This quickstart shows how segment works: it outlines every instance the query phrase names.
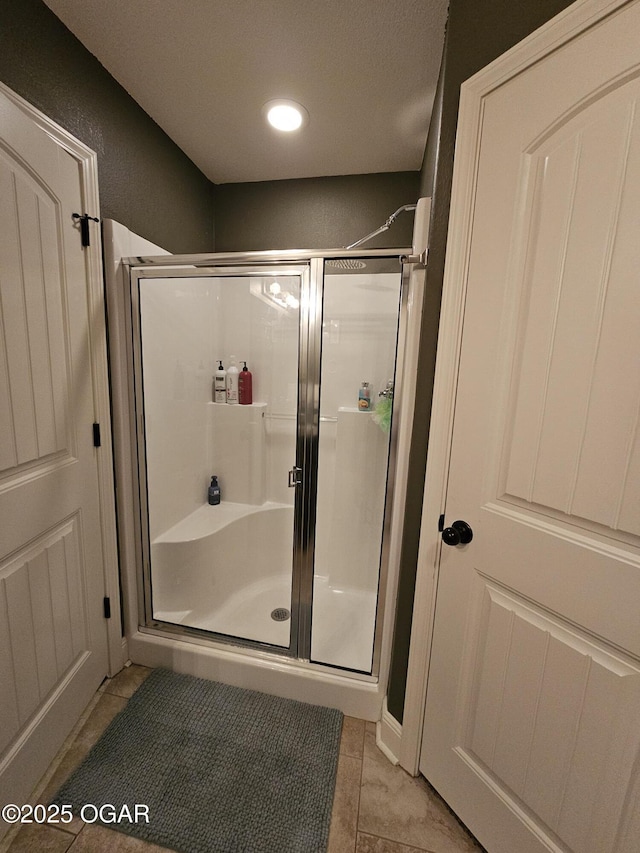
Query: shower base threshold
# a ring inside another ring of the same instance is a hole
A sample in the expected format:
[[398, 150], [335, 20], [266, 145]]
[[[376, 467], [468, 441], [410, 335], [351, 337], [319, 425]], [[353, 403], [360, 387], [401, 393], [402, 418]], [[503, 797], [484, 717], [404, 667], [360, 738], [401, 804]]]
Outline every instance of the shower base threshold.
[[[317, 577], [314, 586], [314, 618], [312, 632], [312, 661], [362, 672], [370, 672], [371, 666], [376, 603], [375, 594], [355, 589], [339, 589], [331, 587], [326, 578]], [[237, 593], [222, 607], [214, 611], [154, 611], [154, 619], [161, 621], [285, 648], [289, 646], [291, 621], [274, 621], [271, 615], [274, 610], [289, 606], [291, 594], [290, 577], [264, 579]]]
[[141, 629], [131, 632], [127, 638], [129, 656], [132, 662], [151, 667], [164, 667], [174, 671], [304, 702], [338, 708], [346, 715], [377, 722], [382, 712], [384, 685], [378, 678], [322, 666], [266, 652], [208, 641], [192, 636], [163, 633], [162, 629]]

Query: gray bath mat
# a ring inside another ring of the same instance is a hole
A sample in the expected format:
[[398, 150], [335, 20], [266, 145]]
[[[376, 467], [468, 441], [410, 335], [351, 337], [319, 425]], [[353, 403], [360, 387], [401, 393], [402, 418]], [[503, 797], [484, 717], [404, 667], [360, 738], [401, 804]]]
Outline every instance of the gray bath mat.
[[[110, 725], [84, 761], [56, 795], [55, 804], [71, 804], [75, 813], [92, 822], [96, 810], [87, 806], [110, 804], [116, 808], [102, 810], [108, 827], [184, 853], [321, 853], [326, 850], [335, 784], [342, 716], [341, 712], [162, 670], [154, 670]], [[148, 824], [141, 809], [136, 823], [134, 805], [148, 806]], [[127, 805], [133, 819], [129, 821], [122, 807]]]

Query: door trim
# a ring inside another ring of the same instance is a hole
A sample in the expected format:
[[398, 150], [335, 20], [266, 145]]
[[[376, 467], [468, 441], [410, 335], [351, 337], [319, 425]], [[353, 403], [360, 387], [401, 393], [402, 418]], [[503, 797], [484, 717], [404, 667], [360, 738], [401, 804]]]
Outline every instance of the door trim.
[[418, 776], [440, 559], [441, 543], [437, 522], [445, 507], [462, 336], [475, 195], [485, 97], [490, 93], [583, 32], [634, 0], [579, 0], [461, 85], [449, 223], [440, 320], [420, 538], [399, 762], [407, 772]]
[[[91, 246], [85, 249], [88, 284], [88, 310], [93, 322], [88, 330], [90, 337], [92, 377], [94, 401], [94, 419], [101, 427], [101, 446], [96, 451], [105, 594], [111, 600], [111, 618], [107, 621], [108, 675], [112, 676], [121, 670], [126, 658], [121, 626], [120, 587], [115, 514], [115, 499], [111, 429], [111, 415], [108, 376], [107, 345], [102, 260], [101, 229], [97, 223], [91, 232]], [[97, 162], [97, 154], [70, 133], [0, 81], [0, 92], [77, 161], [80, 172], [84, 210], [79, 212], [100, 218]]]

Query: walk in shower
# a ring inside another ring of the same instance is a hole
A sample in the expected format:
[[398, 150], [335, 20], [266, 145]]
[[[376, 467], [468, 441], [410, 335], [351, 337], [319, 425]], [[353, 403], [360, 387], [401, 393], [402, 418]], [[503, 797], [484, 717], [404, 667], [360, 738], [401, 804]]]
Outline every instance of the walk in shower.
[[[140, 622], [146, 630], [251, 649], [374, 676], [377, 671], [389, 518], [395, 424], [393, 414], [398, 393], [397, 358], [404, 292], [401, 251], [375, 250], [368, 253], [259, 253], [201, 258], [140, 258], [130, 263], [132, 348], [135, 380], [135, 418], [139, 467], [142, 568]], [[212, 379], [219, 361], [228, 370], [233, 359], [240, 370], [245, 361], [253, 377], [251, 403], [215, 402]], [[206, 494], [213, 475], [221, 488], [221, 503], [209, 505]]]

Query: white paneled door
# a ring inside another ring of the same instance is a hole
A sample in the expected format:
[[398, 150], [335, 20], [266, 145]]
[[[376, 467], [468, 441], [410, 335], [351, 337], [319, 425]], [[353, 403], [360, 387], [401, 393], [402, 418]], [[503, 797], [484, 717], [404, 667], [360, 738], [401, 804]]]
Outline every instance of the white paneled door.
[[97, 410], [93, 355], [103, 316], [91, 316], [88, 249], [82, 249], [79, 228], [71, 214], [84, 212], [82, 173], [78, 160], [0, 92], [0, 802], [22, 803], [107, 673], [107, 623], [104, 614], [105, 585], [97, 452], [92, 439]]
[[528, 61], [519, 53], [512, 58], [512, 73], [481, 73], [462, 101], [452, 215], [462, 226], [458, 238], [450, 231], [447, 285], [463, 280], [464, 315], [446, 506], [446, 528], [461, 519], [473, 529], [472, 541], [442, 546], [420, 769], [491, 853], [636, 853], [640, 847], [640, 126], [640, 2], [589, 2], [571, 6], [561, 38], [552, 27], [548, 49], [533, 38]]

